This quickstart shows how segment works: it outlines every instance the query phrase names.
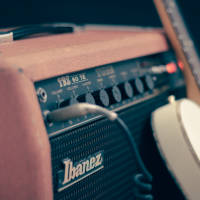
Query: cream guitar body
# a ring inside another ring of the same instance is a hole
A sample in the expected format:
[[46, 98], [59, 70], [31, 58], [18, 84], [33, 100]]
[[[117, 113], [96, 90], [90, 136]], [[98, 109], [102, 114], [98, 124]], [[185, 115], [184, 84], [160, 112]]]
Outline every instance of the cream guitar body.
[[173, 177], [175, 181], [181, 189], [187, 200], [200, 200], [200, 106], [194, 102], [188, 99], [182, 99], [178, 101], [173, 101], [167, 105], [155, 110], [152, 114], [151, 122], [155, 140], [158, 148], [160, 152], [161, 156], [164, 160], [168, 169]]

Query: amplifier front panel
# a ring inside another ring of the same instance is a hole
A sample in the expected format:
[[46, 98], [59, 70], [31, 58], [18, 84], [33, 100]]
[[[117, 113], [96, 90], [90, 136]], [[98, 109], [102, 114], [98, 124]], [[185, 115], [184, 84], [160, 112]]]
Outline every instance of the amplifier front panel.
[[[152, 134], [150, 124], [150, 114], [157, 108], [167, 103], [167, 99], [168, 95], [173, 94], [179, 98], [184, 97], [185, 95], [184, 81], [174, 55], [170, 50], [166, 52], [157, 54], [110, 64], [71, 74], [67, 74], [47, 80], [36, 82], [35, 86], [38, 96], [42, 113], [80, 102], [85, 102], [92, 103], [103, 106], [111, 110], [116, 111], [128, 126], [132, 133], [145, 164], [151, 168], [151, 172], [156, 178], [153, 184], [157, 189], [152, 192], [156, 199], [170, 199], [169, 195], [162, 196], [168, 187], [180, 200], [183, 197], [175, 190], [171, 178], [164, 187], [160, 185], [160, 177], [156, 177], [156, 173], [164, 168], [156, 168], [159, 159], [158, 154], [156, 157], [155, 144], [151, 138]], [[48, 135], [51, 146], [53, 185], [54, 200], [81, 200], [85, 199], [90, 200], [117, 200], [133, 199], [133, 175], [138, 172], [128, 141], [125, 138], [123, 133], [115, 123], [109, 121], [101, 116], [89, 114], [82, 117], [78, 118], [46, 125]], [[103, 152], [102, 162], [98, 169], [90, 162], [98, 152]], [[122, 98], [118, 101], [118, 92], [119, 92]], [[80, 174], [79, 165], [84, 173]], [[169, 177], [169, 173], [165, 171], [165, 176]], [[41, 100], [41, 94], [46, 98]], [[131, 87], [133, 93], [129, 93]], [[119, 90], [114, 89], [116, 86]], [[39, 95], [38, 91], [42, 91]], [[99, 93], [103, 91], [103, 95]], [[103, 98], [107, 98], [108, 102]], [[124, 89], [129, 84], [128, 88]], [[155, 168], [157, 172], [154, 173]]]
[[[99, 91], [104, 90], [108, 93], [109, 88], [116, 86], [120, 89], [121, 85], [128, 82], [129, 86], [134, 90], [131, 97], [125, 98], [121, 91], [122, 101], [112, 103], [111, 98], [109, 105], [106, 105], [106, 108], [114, 111], [119, 111], [124, 109], [139, 102], [157, 95], [162, 92], [168, 90], [172, 83], [172, 77], [175, 75], [169, 75], [167, 65], [171, 63], [177, 67], [175, 58], [172, 52], [168, 51], [163, 53], [152, 55], [111, 64], [76, 73], [63, 75], [58, 77], [34, 83], [37, 91], [41, 88], [46, 92], [47, 98], [45, 103], [40, 101], [40, 104], [42, 112], [56, 110], [63, 101], [67, 105], [68, 105], [80, 102], [84, 102], [85, 94], [93, 99], [86, 101], [91, 103], [95, 101], [98, 104], [95, 97]], [[60, 123], [55, 123], [51, 126], [46, 126], [49, 137], [71, 130], [80, 126], [101, 118], [100, 116], [89, 114], [82, 117], [73, 119]], [[152, 89], [146, 88], [144, 78], [147, 74], [151, 76], [151, 80], [155, 86]], [[144, 91], [138, 93], [133, 82], [138, 78], [139, 78], [144, 87]], [[176, 80], [176, 84], [179, 83], [183, 85], [182, 76]]]

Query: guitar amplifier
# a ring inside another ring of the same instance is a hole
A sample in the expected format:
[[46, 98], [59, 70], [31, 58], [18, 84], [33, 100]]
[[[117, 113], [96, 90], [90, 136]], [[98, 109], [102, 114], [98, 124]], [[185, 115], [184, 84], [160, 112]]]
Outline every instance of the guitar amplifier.
[[145, 164], [154, 177], [152, 193], [156, 199], [170, 199], [173, 192], [174, 199], [181, 199], [182, 197], [159, 156], [152, 135], [150, 124], [150, 114], [157, 108], [167, 103], [167, 97], [172, 94], [179, 98], [185, 97], [185, 90], [184, 81], [173, 52], [169, 47], [163, 34], [159, 32], [143, 30], [137, 31], [118, 31], [88, 30], [83, 32], [31, 38], [0, 45], [0, 90], [1, 94], [0, 101], [0, 153], [1, 157], [0, 166], [1, 177], [0, 182], [0, 199], [15, 200], [27, 199], [48, 200], [81, 200], [85, 199], [92, 200], [104, 199], [122, 200], [133, 199], [133, 175], [139, 172], [136, 165], [130, 146], [123, 133], [116, 124], [100, 115], [91, 114], [61, 122], [50, 123], [44, 120], [47, 113], [54, 110], [82, 102], [100, 105], [118, 113], [130, 129], [132, 133], [140, 153]]

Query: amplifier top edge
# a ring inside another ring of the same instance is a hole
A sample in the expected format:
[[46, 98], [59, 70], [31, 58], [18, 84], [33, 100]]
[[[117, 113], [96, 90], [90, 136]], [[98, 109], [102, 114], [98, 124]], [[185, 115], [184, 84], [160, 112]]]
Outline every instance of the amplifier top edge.
[[19, 41], [15, 41], [11, 43], [7, 43], [1, 44], [0, 64], [1, 68], [9, 67], [20, 68], [25, 71], [25, 72], [34, 82], [68, 73], [76, 72], [82, 70], [111, 63], [148, 55], [167, 51], [169, 48], [164, 34], [158, 32], [138, 31], [137, 32], [131, 31], [110, 31], [96, 30], [97, 31], [87, 30], [82, 32], [41, 37], [29, 38]]

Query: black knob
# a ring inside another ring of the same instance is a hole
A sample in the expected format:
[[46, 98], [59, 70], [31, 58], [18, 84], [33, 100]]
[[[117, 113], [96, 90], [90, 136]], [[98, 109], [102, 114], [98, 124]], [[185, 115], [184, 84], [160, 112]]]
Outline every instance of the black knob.
[[133, 89], [130, 83], [128, 82], [124, 82], [126, 83], [122, 83], [118, 85], [119, 90], [120, 89], [122, 97], [122, 99], [132, 98], [133, 96]]
[[140, 78], [137, 78], [130, 81], [131, 86], [132, 85], [134, 92], [134, 94], [142, 94], [144, 91], [144, 86]]
[[76, 98], [73, 98], [69, 99], [62, 101], [58, 103], [58, 108], [60, 108], [71, 105], [78, 103], [77, 99]]
[[103, 90], [96, 91], [92, 93], [93, 96], [95, 100], [95, 103], [98, 105], [105, 107], [109, 105], [109, 97], [106, 91], [102, 89]]
[[153, 90], [154, 88], [154, 82], [151, 76], [151, 75], [148, 74], [146, 75], [143, 77], [142, 76], [142, 80], [144, 84], [145, 90]]
[[86, 102], [91, 104], [95, 104], [95, 102], [94, 98], [91, 93], [87, 93], [86, 95], [81, 95], [77, 97], [78, 102]]
[[121, 102], [122, 98], [121, 93], [118, 87], [116, 86], [112, 86], [114, 87], [107, 88], [106, 90], [108, 94], [110, 102], [110, 105], [113, 104]]

